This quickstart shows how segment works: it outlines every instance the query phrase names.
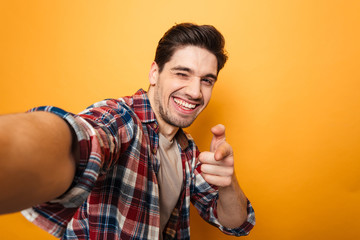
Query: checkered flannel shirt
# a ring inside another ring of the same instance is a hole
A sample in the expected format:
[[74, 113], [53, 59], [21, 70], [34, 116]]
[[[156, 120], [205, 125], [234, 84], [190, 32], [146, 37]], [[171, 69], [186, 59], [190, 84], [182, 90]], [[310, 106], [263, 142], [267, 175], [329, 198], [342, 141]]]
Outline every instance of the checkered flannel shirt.
[[[156, 176], [159, 169], [159, 162], [155, 155], [159, 145], [159, 127], [145, 91], [141, 89], [135, 95], [122, 98], [105, 100], [97, 103], [77, 115], [72, 114], [55, 107], [38, 107], [30, 111], [46, 111], [54, 113], [66, 120], [76, 134], [80, 149], [80, 159], [72, 186], [65, 194], [52, 201], [35, 206], [22, 212], [26, 218], [55, 236], [64, 239], [159, 239], [160, 214], [159, 205], [159, 190]], [[217, 218], [216, 206], [218, 195], [217, 188], [206, 183], [199, 173], [197, 156], [199, 152], [192, 138], [180, 129], [176, 136], [181, 154], [183, 170], [183, 188], [176, 206], [171, 215], [163, 234], [164, 239], [190, 239], [189, 215], [190, 201], [196, 207], [201, 217], [227, 234], [239, 236], [248, 234], [255, 223], [254, 211], [249, 201], [247, 209], [248, 213], [247, 221], [240, 228], [229, 229], [221, 225]]]

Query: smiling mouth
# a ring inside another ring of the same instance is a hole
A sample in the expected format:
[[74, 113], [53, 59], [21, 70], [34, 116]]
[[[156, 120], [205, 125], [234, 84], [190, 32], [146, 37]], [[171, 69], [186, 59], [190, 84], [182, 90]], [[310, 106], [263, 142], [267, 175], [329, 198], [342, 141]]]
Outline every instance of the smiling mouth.
[[180, 99], [176, 98], [173, 98], [175, 103], [180, 107], [183, 109], [187, 110], [191, 110], [195, 109], [197, 105], [195, 104], [189, 103]]

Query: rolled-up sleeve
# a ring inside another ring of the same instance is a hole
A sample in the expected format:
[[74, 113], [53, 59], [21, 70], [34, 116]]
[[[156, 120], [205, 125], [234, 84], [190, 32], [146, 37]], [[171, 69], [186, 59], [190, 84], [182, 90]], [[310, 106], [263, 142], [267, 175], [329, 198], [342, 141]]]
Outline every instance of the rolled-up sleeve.
[[216, 186], [211, 186], [204, 180], [199, 171], [195, 169], [193, 177], [193, 183], [192, 190], [191, 201], [196, 208], [202, 218], [206, 221], [215, 226], [219, 229], [226, 234], [236, 236], [244, 236], [249, 234], [250, 230], [254, 227], [255, 223], [255, 215], [254, 210], [249, 200], [247, 200], [247, 220], [240, 226], [236, 228], [228, 228], [223, 226], [219, 221], [217, 215], [217, 201], [219, 196], [218, 191]]

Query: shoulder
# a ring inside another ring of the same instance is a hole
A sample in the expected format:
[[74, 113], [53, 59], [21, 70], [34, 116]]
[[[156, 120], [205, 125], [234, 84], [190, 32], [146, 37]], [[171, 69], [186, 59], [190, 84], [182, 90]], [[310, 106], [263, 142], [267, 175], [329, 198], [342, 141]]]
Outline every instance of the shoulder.
[[117, 99], [106, 99], [93, 104], [87, 108], [83, 111], [79, 113], [80, 116], [85, 117], [91, 118], [96, 121], [106, 123], [109, 121], [114, 122], [114, 120], [119, 119], [123, 121], [127, 122], [136, 117], [132, 106], [132, 102], [123, 98]]

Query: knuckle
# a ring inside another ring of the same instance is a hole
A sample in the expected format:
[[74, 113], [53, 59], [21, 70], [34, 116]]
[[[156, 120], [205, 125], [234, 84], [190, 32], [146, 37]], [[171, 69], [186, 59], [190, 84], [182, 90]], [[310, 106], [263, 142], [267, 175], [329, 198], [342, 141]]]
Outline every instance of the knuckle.
[[224, 185], [227, 186], [229, 186], [231, 183], [231, 179], [232, 178], [228, 177], [224, 180]]
[[232, 176], [234, 172], [234, 169], [232, 168], [227, 168], [226, 172], [227, 174], [227, 176]]
[[202, 157], [203, 159], [202, 155], [203, 156], [201, 152], [198, 157], [198, 159], [201, 163], [202, 161]]
[[207, 174], [202, 174], [203, 178], [206, 182], [210, 183], [209, 175]]
[[201, 166], [201, 170], [203, 173], [207, 173], [208, 171], [208, 169], [207, 164], [202, 164]]

